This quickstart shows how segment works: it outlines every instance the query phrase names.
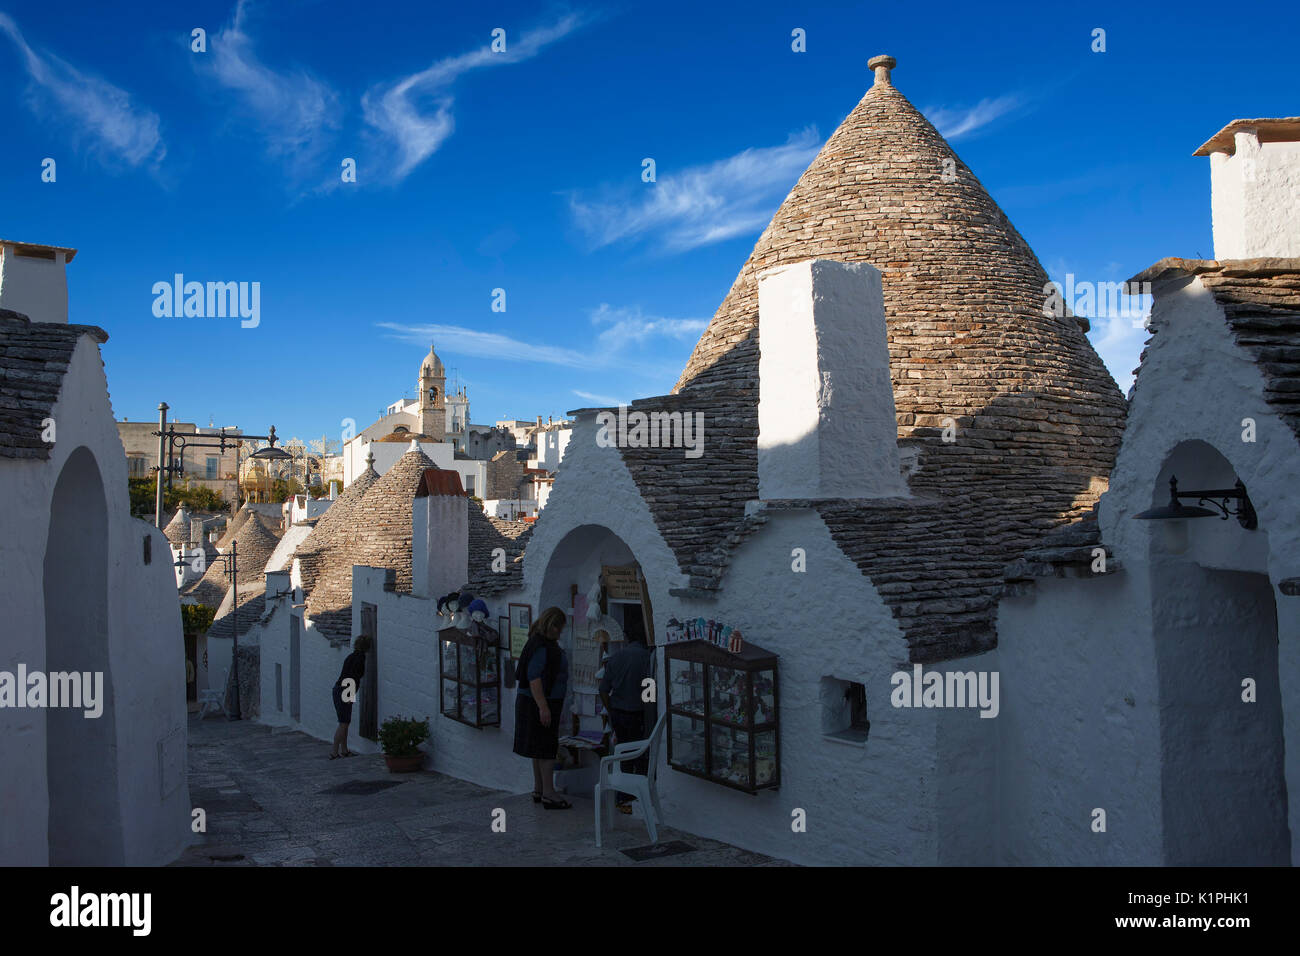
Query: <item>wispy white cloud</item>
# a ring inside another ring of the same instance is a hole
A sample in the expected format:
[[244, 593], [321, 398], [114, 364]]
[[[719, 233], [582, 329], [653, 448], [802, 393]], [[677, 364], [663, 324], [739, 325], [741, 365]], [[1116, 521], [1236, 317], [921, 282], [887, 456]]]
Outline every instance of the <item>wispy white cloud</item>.
[[134, 103], [126, 91], [100, 78], [90, 75], [49, 53], [38, 53], [28, 44], [15, 22], [4, 13], [0, 13], [0, 32], [7, 35], [17, 48], [30, 81], [26, 103], [34, 113], [43, 118], [55, 114], [67, 123], [75, 136], [84, 136], [101, 157], [124, 161], [134, 167], [152, 159], [157, 164], [167, 153], [160, 132], [160, 122], [157, 114]]
[[970, 134], [1021, 107], [1026, 100], [1018, 94], [1008, 94], [999, 97], [983, 99], [971, 108], [955, 108], [941, 107], [927, 108], [923, 112], [944, 138], [951, 141]]
[[462, 54], [437, 61], [427, 68], [390, 84], [377, 84], [367, 91], [362, 100], [365, 121], [397, 152], [390, 176], [399, 182], [437, 150], [452, 133], [454, 126], [452, 85], [464, 74], [479, 68], [517, 63], [534, 57], [550, 44], [564, 38], [583, 25], [584, 17], [571, 12], [550, 25], [525, 32], [516, 40], [507, 35], [505, 52], [493, 52], [488, 44]]
[[390, 331], [392, 338], [425, 346], [432, 340], [439, 351], [485, 358], [494, 358], [581, 368], [593, 365], [592, 357], [584, 353], [562, 347], [530, 343], [501, 334], [449, 325], [435, 324], [409, 324], [382, 322], [377, 326]]
[[1144, 324], [1153, 304], [1149, 291], [1139, 295], [1127, 295], [1128, 286], [1119, 277], [1122, 273], [1121, 263], [1112, 262], [1096, 272], [1077, 273], [1060, 257], [1051, 261], [1049, 272], [1065, 305], [1076, 315], [1086, 317], [1091, 325], [1087, 336], [1123, 394], [1127, 394], [1134, 381], [1133, 370], [1137, 368], [1144, 344], [1151, 334]]
[[658, 378], [676, 375], [675, 365], [642, 360], [647, 344], [654, 338], [687, 341], [694, 339], [708, 324], [703, 320], [644, 316], [639, 308], [623, 308], [602, 304], [590, 313], [592, 325], [600, 330], [587, 351], [551, 344], [529, 342], [500, 333], [443, 324], [377, 323], [391, 338], [425, 347], [433, 340], [438, 352], [593, 370], [616, 370]]
[[639, 345], [654, 337], [666, 337], [682, 340], [696, 339], [708, 325], [707, 319], [676, 319], [644, 315], [639, 307], [613, 307], [604, 302], [591, 314], [593, 325], [604, 326], [597, 339], [602, 346], [616, 348], [632, 345]]
[[629, 403], [626, 400], [592, 393], [579, 390], [573, 390], [573, 394], [585, 400], [593, 402], [600, 406], [610, 406], [625, 405]]
[[276, 70], [264, 64], [255, 53], [253, 40], [247, 30], [247, 1], [239, 0], [231, 24], [210, 38], [208, 55], [194, 58], [195, 68], [222, 87], [235, 93], [261, 128], [270, 154], [307, 164], [320, 153], [340, 124], [341, 111], [338, 94], [327, 84], [303, 70]]
[[643, 183], [621, 190], [606, 190], [599, 198], [587, 199], [574, 193], [568, 196], [570, 211], [577, 226], [588, 235], [597, 248], [620, 241], [654, 236], [666, 251], [683, 251], [763, 229], [778, 204], [823, 145], [814, 127], [789, 136], [787, 142], [778, 146], [747, 149], [733, 156], [673, 173], [658, 166], [656, 183]]
[[1141, 325], [1140, 321], [1128, 316], [1104, 315], [1090, 318], [1091, 328], [1089, 339], [1123, 394], [1127, 395], [1134, 382], [1133, 370], [1138, 367], [1143, 346], [1151, 333]]

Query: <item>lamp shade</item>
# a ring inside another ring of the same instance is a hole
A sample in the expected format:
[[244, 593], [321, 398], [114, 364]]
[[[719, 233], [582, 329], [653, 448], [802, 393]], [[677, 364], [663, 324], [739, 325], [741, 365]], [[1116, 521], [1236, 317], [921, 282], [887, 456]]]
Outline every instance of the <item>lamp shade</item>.
[[1174, 475], [1170, 480], [1170, 500], [1167, 505], [1150, 509], [1132, 516], [1136, 519], [1155, 520], [1184, 519], [1206, 517], [1220, 517], [1216, 512], [1197, 506], [1185, 506], [1178, 500], [1177, 479]]

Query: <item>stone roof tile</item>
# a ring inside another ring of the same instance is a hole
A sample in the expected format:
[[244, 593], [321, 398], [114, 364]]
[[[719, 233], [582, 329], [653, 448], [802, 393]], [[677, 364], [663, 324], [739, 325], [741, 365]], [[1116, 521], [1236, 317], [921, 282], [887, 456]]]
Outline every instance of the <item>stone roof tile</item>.
[[32, 322], [26, 315], [0, 308], [0, 457], [45, 460], [50, 456], [50, 444], [42, 439], [43, 421], [49, 417], [58, 398], [74, 351], [82, 336], [89, 335], [99, 345], [108, 340], [107, 333], [95, 326], [47, 322]]

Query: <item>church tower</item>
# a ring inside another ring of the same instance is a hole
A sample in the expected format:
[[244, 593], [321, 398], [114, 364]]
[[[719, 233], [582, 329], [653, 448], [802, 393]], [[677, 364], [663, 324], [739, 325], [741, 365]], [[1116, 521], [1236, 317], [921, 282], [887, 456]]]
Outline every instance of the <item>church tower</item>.
[[430, 353], [425, 358], [420, 369], [419, 384], [419, 403], [418, 408], [419, 432], [437, 441], [444, 441], [446, 436], [445, 367], [431, 345]]

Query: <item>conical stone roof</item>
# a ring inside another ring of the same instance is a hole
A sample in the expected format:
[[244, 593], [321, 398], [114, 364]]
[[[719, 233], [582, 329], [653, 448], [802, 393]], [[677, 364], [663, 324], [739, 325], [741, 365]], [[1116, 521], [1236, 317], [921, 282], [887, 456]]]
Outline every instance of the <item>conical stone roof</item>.
[[345, 540], [354, 515], [363, 497], [380, 477], [374, 468], [372, 459], [367, 468], [334, 501], [319, 518], [311, 533], [294, 554], [299, 564], [302, 588], [309, 594], [314, 590], [329, 552]]
[[183, 547], [188, 545], [191, 531], [190, 526], [191, 513], [183, 505], [175, 513], [163, 529], [163, 533], [174, 547]]
[[227, 524], [225, 531], [218, 540], [217, 545], [221, 550], [229, 547], [230, 543], [235, 537], [254, 512], [246, 503]]
[[[251, 512], [233, 538], [237, 558], [241, 600], [247, 588], [264, 587], [264, 569], [279, 541], [280, 533], [266, 516]], [[201, 579], [184, 592], [201, 603], [219, 609], [230, 586], [231, 580], [224, 561], [212, 561]], [[229, 553], [231, 547], [227, 546], [223, 553]]]
[[[392, 569], [395, 573], [395, 590], [407, 593], [411, 592], [412, 568], [413, 502], [425, 470], [436, 466], [418, 447], [406, 453], [364, 493], [345, 524], [335, 532], [335, 544], [328, 550], [317, 581], [307, 600], [307, 613], [320, 632], [332, 637], [347, 637], [351, 634], [352, 566], [362, 565]], [[337, 506], [337, 502], [322, 517], [322, 521]]]
[[[636, 408], [704, 413], [706, 425], [703, 457], [684, 460], [680, 449], [622, 449], [623, 457], [695, 593], [718, 589], [731, 551], [764, 520], [744, 518], [745, 502], [757, 499], [758, 276], [763, 270], [812, 258], [870, 262], [881, 271], [900, 450], [914, 458], [910, 499], [819, 503], [818, 509], [839, 546], [879, 588], [907, 633], [915, 661], [941, 659], [994, 647], [993, 619], [1002, 566], [1043, 532], [1087, 513], [1105, 488], [1123, 428], [1126, 403], [1086, 337], [1083, 320], [1044, 315], [1046, 274], [1025, 241], [945, 140], [892, 84], [887, 68], [828, 141], [766, 228], [695, 349], [672, 395], [635, 403]], [[956, 442], [941, 441], [945, 418], [957, 423]]]

